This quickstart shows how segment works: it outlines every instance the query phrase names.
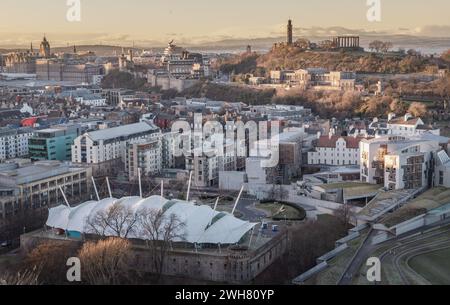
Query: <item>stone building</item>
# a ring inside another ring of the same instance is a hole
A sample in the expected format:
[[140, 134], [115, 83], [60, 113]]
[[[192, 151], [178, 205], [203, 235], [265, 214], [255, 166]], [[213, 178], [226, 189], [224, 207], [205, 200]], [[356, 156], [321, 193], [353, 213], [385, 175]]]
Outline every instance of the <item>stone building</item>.
[[36, 71], [36, 64], [37, 54], [29, 52], [17, 52], [4, 55], [3, 58], [5, 66], [5, 73], [13, 73], [34, 74]]
[[39, 52], [40, 57], [45, 58], [49, 58], [51, 55], [51, 50], [50, 45], [45, 36], [45, 34], [42, 43], [41, 41]]
[[45, 36], [40, 44], [39, 52], [35, 52], [33, 48], [33, 44], [31, 43], [30, 49], [25, 52], [15, 52], [7, 54], [3, 56], [4, 66], [5, 64], [4, 72], [10, 73], [36, 74], [36, 60], [44, 58], [51, 58], [51, 52], [50, 45]]
[[354, 72], [333, 71], [330, 72], [322, 68], [307, 68], [309, 69], [289, 70], [274, 70], [270, 72], [270, 79], [272, 84], [285, 84], [291, 86], [299, 86], [305, 88], [309, 88], [311, 87], [321, 89], [351, 91], [355, 91], [356, 75]]
[[37, 80], [67, 81], [79, 83], [93, 83], [96, 76], [104, 74], [103, 66], [95, 63], [75, 62], [71, 62], [67, 60], [53, 58], [47, 59], [38, 59], [36, 62], [36, 68]]
[[314, 151], [308, 152], [308, 165], [321, 165], [340, 166], [359, 165], [360, 159], [360, 155], [359, 142], [364, 139], [361, 137], [349, 137], [333, 135], [322, 136], [316, 141]]

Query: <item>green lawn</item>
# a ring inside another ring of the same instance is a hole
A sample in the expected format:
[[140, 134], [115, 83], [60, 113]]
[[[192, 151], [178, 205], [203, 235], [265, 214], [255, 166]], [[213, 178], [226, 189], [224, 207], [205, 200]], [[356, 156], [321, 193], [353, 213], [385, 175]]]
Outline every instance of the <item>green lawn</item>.
[[401, 208], [390, 214], [386, 215], [382, 221], [387, 227], [391, 227], [408, 220], [420, 215], [424, 214], [431, 210], [438, 208], [449, 203], [450, 203], [450, 189], [442, 187], [438, 187], [431, 189], [416, 198]]
[[409, 266], [433, 285], [450, 285], [450, 248], [448, 249], [435, 251], [412, 258], [409, 262]]
[[[282, 219], [286, 218], [287, 220], [294, 219], [303, 219], [305, 216], [305, 212], [297, 209], [288, 205], [285, 205], [277, 203], [267, 203], [263, 204], [257, 204], [256, 207], [258, 209], [263, 210], [269, 213], [271, 218], [275, 217], [281, 219]], [[283, 205], [284, 209], [281, 213], [280, 210]]]

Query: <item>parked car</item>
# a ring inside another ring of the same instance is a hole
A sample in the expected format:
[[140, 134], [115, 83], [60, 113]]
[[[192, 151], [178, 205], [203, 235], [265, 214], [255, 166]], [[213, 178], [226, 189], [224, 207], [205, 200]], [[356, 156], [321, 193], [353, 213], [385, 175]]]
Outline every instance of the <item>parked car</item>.
[[0, 247], [2, 248], [6, 248], [11, 246], [12, 244], [12, 242], [10, 241], [4, 241], [0, 243]]

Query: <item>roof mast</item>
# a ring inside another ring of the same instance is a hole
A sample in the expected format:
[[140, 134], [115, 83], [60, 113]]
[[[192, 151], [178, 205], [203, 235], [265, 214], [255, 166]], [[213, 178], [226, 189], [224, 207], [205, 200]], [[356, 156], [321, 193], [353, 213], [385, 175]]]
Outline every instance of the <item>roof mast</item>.
[[186, 201], [189, 201], [190, 192], [192, 179], [193, 172], [191, 170], [190, 175], [188, 186], [187, 196], [186, 197]]
[[91, 177], [95, 192], [97, 199], [97, 201], [100, 201], [100, 199], [97, 188], [95, 182], [94, 177]]
[[244, 189], [244, 184], [241, 188], [240, 192], [237, 198], [231, 214], [234, 215], [234, 213], [238, 204]]

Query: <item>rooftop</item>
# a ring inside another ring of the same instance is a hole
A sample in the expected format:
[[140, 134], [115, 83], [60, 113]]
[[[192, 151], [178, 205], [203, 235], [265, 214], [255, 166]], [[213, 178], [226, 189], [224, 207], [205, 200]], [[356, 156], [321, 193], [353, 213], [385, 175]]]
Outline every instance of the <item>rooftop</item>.
[[440, 208], [450, 203], [450, 189], [442, 187], [438, 187], [429, 190], [416, 198], [412, 200], [406, 205], [388, 215], [382, 220], [382, 224], [384, 224], [388, 227], [391, 227], [425, 213], [432, 210]]
[[[175, 242], [184, 242], [202, 244], [221, 244], [223, 245], [239, 243], [242, 239], [256, 224], [241, 220], [228, 213], [215, 211], [209, 206], [200, 206], [190, 202], [178, 200], [168, 200], [160, 196], [153, 196], [148, 198], [132, 197], [124, 197], [120, 199], [108, 198], [98, 201], [89, 201], [73, 208], [68, 207], [63, 205], [50, 210], [47, 222], [47, 226], [54, 228], [62, 229], [69, 232], [90, 233], [87, 225], [87, 220], [96, 215], [96, 213], [107, 210], [117, 203], [129, 209], [135, 213], [142, 211], [151, 210], [160, 211], [165, 214], [174, 215], [186, 225], [183, 229], [184, 237], [175, 239]], [[143, 230], [136, 230], [128, 237], [138, 239], [146, 239], [139, 233]], [[114, 231], [107, 231], [105, 234], [110, 237], [115, 235]]]
[[342, 189], [345, 199], [350, 199], [363, 196], [363, 197], [372, 196], [376, 194], [380, 190], [381, 186], [372, 184], [356, 182], [343, 182], [341, 183], [337, 183], [318, 185], [318, 186], [326, 191], [330, 191]]
[[347, 148], [352, 148], [356, 149], [359, 148], [359, 142], [365, 138], [359, 137], [355, 137], [335, 136], [321, 136], [318, 141], [317, 146], [318, 147], [320, 147], [335, 148], [336, 146], [337, 141], [342, 138], [346, 143]]
[[[414, 126], [420, 123], [421, 126], [423, 122], [422, 121], [420, 118], [407, 117], [398, 117], [400, 118], [395, 118], [390, 120], [388, 123], [388, 124], [399, 125], [407, 125]], [[406, 118], [406, 121], [405, 119]]]
[[87, 136], [94, 141], [105, 140], [117, 138], [122, 137], [126, 137], [134, 134], [146, 132], [157, 131], [158, 129], [157, 127], [144, 122], [133, 124], [116, 127], [102, 130], [95, 131], [87, 133]]
[[62, 175], [71, 172], [82, 171], [82, 168], [73, 167], [66, 163], [62, 163], [58, 161], [42, 161], [36, 163], [19, 167], [13, 164], [9, 164], [9, 168], [7, 168], [0, 173], [0, 178], [2, 177], [12, 179], [16, 185], [31, 183], [37, 181], [47, 179], [56, 176]]

